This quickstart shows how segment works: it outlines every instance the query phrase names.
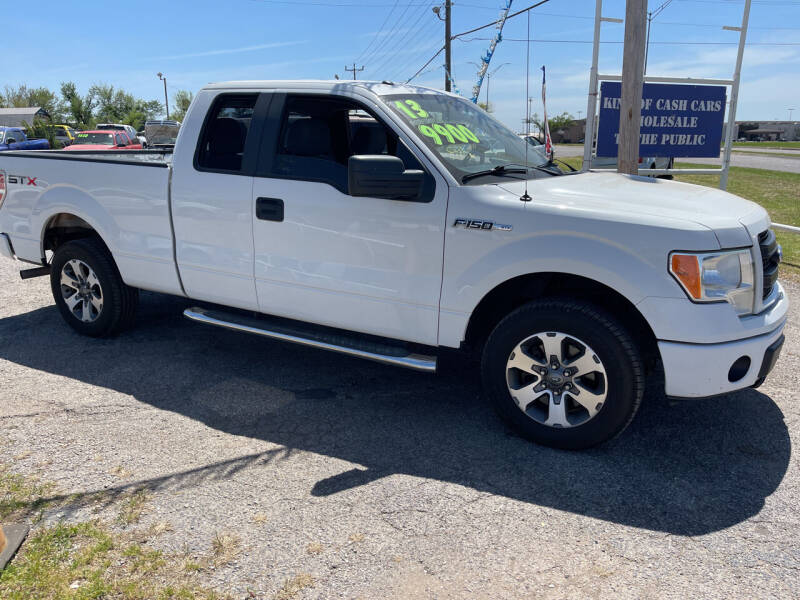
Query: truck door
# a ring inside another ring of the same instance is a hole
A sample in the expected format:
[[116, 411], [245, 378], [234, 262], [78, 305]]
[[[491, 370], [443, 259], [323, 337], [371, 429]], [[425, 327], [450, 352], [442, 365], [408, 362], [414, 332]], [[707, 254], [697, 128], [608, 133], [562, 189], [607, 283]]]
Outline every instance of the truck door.
[[[378, 115], [377, 108], [345, 96], [298, 94], [281, 95], [273, 100], [264, 130], [260, 159], [253, 185], [255, 280], [259, 306], [263, 312], [339, 328], [429, 344], [437, 344], [438, 309], [441, 285], [447, 185], [438, 173], [411, 152], [411, 141], [403, 141]], [[351, 154], [392, 154], [404, 160], [406, 168], [426, 170], [426, 191], [424, 201], [405, 201], [348, 195], [347, 161]]]
[[188, 297], [257, 311], [258, 305], [253, 279], [252, 194], [253, 178], [263, 118], [259, 118], [269, 103], [269, 95], [253, 93], [224, 93], [216, 94], [210, 93], [198, 98], [196, 112], [200, 114], [207, 113], [203, 123], [189, 124], [181, 140], [199, 139], [196, 149], [189, 140], [186, 146], [178, 145], [176, 150], [172, 188], [172, 207], [175, 238], [176, 260], [184, 289]]

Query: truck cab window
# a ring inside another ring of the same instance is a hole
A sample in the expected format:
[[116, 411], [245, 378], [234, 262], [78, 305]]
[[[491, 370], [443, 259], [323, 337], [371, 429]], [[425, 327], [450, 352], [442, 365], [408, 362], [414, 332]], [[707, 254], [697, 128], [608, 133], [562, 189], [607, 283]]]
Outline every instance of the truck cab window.
[[279, 177], [328, 183], [343, 193], [348, 193], [347, 163], [350, 156], [383, 154], [397, 156], [404, 160], [407, 169], [423, 169], [419, 162], [391, 130], [356, 103], [348, 99], [328, 96], [288, 96], [278, 140], [278, 145], [271, 171], [272, 175]]
[[202, 170], [240, 172], [242, 168], [242, 160], [246, 141], [258, 94], [227, 94], [220, 96], [212, 107], [206, 120], [199, 147], [196, 165]]

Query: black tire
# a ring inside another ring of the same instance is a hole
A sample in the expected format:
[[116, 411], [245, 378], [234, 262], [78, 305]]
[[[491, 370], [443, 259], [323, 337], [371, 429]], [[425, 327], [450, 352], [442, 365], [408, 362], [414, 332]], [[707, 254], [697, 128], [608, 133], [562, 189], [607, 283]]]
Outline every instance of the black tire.
[[[583, 301], [556, 298], [530, 302], [513, 311], [496, 326], [484, 346], [481, 364], [482, 379], [486, 394], [496, 411], [521, 436], [542, 445], [571, 450], [588, 448], [612, 439], [621, 433], [632, 420], [641, 402], [645, 386], [643, 365], [636, 345], [632, 337], [618, 320], [603, 310]], [[507, 361], [517, 345], [537, 332], [562, 332], [583, 341], [596, 353], [605, 369], [606, 400], [596, 414], [585, 422], [572, 427], [553, 427], [539, 422], [521, 410], [512, 397], [507, 385]]]
[[[63, 318], [69, 326], [79, 333], [92, 337], [105, 337], [112, 336], [133, 325], [138, 304], [138, 290], [128, 286], [123, 282], [112, 256], [102, 242], [96, 238], [82, 238], [65, 243], [57, 248], [52, 258], [50, 278], [52, 292], [56, 304]], [[86, 322], [77, 317], [69, 308], [62, 292], [61, 280], [62, 270], [65, 264], [74, 259], [81, 261], [90, 267], [95, 273], [102, 292], [102, 307], [92, 322]]]

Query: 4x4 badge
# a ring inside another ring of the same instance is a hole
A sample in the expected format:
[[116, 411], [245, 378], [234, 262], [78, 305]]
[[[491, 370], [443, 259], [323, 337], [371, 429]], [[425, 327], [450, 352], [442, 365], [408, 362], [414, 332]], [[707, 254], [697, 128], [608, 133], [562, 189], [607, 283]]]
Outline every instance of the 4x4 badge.
[[462, 227], [466, 229], [490, 230], [507, 231], [512, 231], [512, 225], [496, 223], [492, 221], [473, 219], [456, 218], [453, 224], [454, 227]]

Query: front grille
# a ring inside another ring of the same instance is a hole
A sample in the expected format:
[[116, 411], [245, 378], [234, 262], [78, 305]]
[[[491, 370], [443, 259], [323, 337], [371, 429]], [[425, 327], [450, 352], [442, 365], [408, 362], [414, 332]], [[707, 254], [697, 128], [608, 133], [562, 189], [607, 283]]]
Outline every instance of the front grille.
[[762, 261], [763, 275], [763, 292], [762, 299], [766, 299], [770, 295], [778, 278], [779, 265], [781, 258], [781, 250], [773, 231], [770, 229], [759, 234], [758, 239]]

